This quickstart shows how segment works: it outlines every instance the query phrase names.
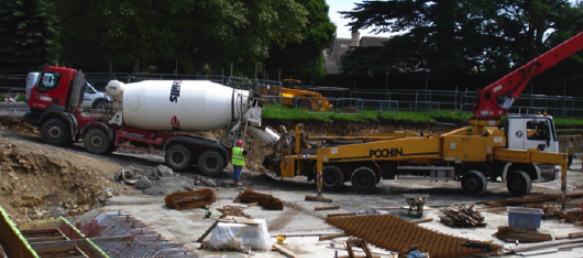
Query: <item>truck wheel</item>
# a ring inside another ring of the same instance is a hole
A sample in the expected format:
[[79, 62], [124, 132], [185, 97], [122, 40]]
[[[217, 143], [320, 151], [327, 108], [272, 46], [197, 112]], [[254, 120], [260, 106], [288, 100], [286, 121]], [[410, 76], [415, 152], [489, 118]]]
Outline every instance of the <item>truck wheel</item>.
[[205, 152], [201, 155], [198, 160], [198, 167], [200, 171], [203, 175], [208, 176], [214, 177], [219, 176], [225, 166], [225, 162], [224, 162], [223, 158], [219, 152], [212, 150], [210, 150]]
[[527, 173], [521, 170], [516, 170], [512, 172], [507, 176], [507, 188], [509, 192], [513, 195], [518, 197], [526, 195], [530, 193], [532, 185], [531, 179]]
[[314, 111], [314, 108], [311, 102], [307, 101], [302, 101], [298, 107], [300, 110], [313, 111]]
[[83, 139], [84, 147], [89, 153], [101, 155], [107, 153], [110, 149], [110, 145], [109, 138], [106, 132], [98, 129], [94, 129], [85, 134]]
[[70, 132], [69, 128], [67, 124], [61, 120], [57, 119], [49, 119], [42, 127], [41, 135], [44, 142], [49, 144], [58, 146], [62, 146], [66, 144], [70, 141]]
[[343, 185], [344, 181], [344, 175], [342, 171], [339, 167], [330, 165], [331, 166], [326, 166], [323, 168], [322, 175], [322, 188], [327, 191], [336, 191]]
[[376, 187], [377, 178], [375, 174], [370, 168], [366, 167], [360, 167], [355, 170], [352, 175], [351, 179], [352, 187], [359, 193], [368, 193], [373, 191]]
[[484, 194], [487, 188], [487, 182], [486, 178], [483, 173], [477, 170], [471, 170], [463, 174], [461, 181], [461, 186], [463, 191], [468, 195], [476, 197], [480, 196]]
[[106, 101], [102, 99], [95, 101], [93, 104], [92, 108], [94, 109], [101, 110], [105, 110], [107, 106]]
[[187, 169], [191, 165], [192, 159], [192, 155], [190, 150], [185, 146], [180, 144], [176, 144], [167, 149], [165, 153], [165, 162], [168, 166], [174, 170], [178, 170], [179, 171]]

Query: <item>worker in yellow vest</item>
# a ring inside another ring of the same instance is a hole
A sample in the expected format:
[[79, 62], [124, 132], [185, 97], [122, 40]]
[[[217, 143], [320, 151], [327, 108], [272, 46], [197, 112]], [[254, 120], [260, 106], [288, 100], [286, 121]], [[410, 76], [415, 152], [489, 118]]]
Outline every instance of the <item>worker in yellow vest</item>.
[[240, 182], [240, 177], [243, 166], [245, 166], [245, 162], [244, 155], [245, 157], [248, 153], [247, 151], [243, 150], [242, 145], [243, 147], [243, 143], [240, 139], [236, 142], [236, 146], [232, 148], [232, 159], [233, 171], [234, 183], [237, 187], [242, 185]]
[[573, 161], [574, 155], [574, 151], [575, 147], [574, 138], [572, 137], [571, 136], [570, 141], [567, 146], [568, 162], [568, 167], [569, 169]]

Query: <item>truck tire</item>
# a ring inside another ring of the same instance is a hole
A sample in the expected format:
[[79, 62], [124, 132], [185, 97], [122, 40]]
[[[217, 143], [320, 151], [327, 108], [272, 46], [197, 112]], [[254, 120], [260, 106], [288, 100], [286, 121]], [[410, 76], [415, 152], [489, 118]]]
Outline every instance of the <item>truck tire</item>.
[[107, 107], [107, 103], [106, 101], [102, 99], [99, 99], [95, 101], [92, 106], [93, 109], [101, 110], [105, 110]]
[[198, 166], [199, 170], [203, 175], [208, 176], [214, 177], [219, 176], [225, 167], [225, 163], [223, 158], [221, 154], [214, 150], [209, 150], [200, 155], [198, 162]]
[[344, 181], [344, 174], [342, 170], [338, 167], [336, 166], [331, 165], [323, 167], [322, 176], [322, 188], [327, 191], [336, 191], [343, 185]]
[[314, 111], [314, 108], [311, 102], [307, 101], [303, 101], [299, 104], [298, 109], [303, 110], [310, 111]]
[[85, 149], [90, 153], [100, 155], [108, 153], [111, 148], [109, 138], [106, 132], [102, 130], [97, 129], [93, 129], [88, 132], [84, 135], [83, 141]]
[[467, 195], [476, 197], [480, 196], [484, 194], [487, 188], [487, 182], [486, 178], [482, 172], [477, 170], [471, 170], [463, 174], [461, 181], [461, 185], [462, 189]]
[[63, 146], [67, 144], [70, 140], [70, 130], [67, 124], [61, 120], [57, 119], [50, 119], [42, 126], [41, 133], [42, 138], [44, 142], [52, 145], [59, 146]]
[[168, 166], [174, 170], [181, 171], [187, 169], [192, 163], [192, 154], [190, 150], [185, 146], [181, 144], [176, 144], [167, 149], [165, 153], [165, 162]]
[[532, 184], [531, 180], [528, 174], [521, 170], [516, 170], [512, 172], [507, 176], [507, 188], [510, 194], [519, 197], [529, 194], [531, 190]]
[[369, 193], [373, 191], [376, 187], [377, 177], [373, 170], [367, 167], [360, 167], [355, 170], [352, 174], [351, 180], [352, 186], [358, 193]]

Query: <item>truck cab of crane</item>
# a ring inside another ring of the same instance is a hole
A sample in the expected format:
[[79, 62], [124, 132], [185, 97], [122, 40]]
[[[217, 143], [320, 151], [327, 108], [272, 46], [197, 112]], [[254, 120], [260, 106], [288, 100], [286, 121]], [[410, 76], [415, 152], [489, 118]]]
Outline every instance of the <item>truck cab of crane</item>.
[[524, 150], [537, 148], [544, 152], [557, 153], [559, 152], [559, 142], [556, 133], [556, 128], [552, 116], [540, 115], [509, 115], [506, 124], [507, 144], [509, 149], [520, 149]]

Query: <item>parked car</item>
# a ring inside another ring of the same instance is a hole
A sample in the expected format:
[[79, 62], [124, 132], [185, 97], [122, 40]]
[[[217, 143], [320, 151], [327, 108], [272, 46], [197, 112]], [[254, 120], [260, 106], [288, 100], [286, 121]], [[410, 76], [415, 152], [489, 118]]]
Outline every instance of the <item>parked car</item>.
[[[97, 91], [90, 83], [86, 82], [85, 88], [85, 92], [83, 101], [80, 108], [89, 109], [106, 109], [106, 103], [112, 100], [109, 96], [107, 96], [105, 92]], [[39, 72], [32, 72], [28, 74], [26, 86], [26, 94], [25, 101], [28, 102], [30, 96], [30, 92], [32, 88], [38, 82], [39, 78]], [[50, 80], [53, 78], [45, 78], [45, 80]], [[45, 76], [52, 76], [50, 73]]]

